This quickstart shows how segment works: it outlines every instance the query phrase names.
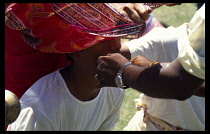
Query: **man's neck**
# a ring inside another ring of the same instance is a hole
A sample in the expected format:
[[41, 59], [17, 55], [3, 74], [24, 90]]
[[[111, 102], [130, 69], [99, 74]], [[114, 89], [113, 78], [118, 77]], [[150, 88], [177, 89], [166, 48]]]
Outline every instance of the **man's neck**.
[[73, 95], [78, 99], [82, 101], [88, 101], [94, 99], [98, 94], [100, 90], [100, 89], [95, 88], [96, 80], [93, 74], [91, 74], [88, 72], [79, 68], [75, 68], [74, 66], [70, 67], [67, 67], [63, 69], [60, 71], [68, 88], [72, 95]]

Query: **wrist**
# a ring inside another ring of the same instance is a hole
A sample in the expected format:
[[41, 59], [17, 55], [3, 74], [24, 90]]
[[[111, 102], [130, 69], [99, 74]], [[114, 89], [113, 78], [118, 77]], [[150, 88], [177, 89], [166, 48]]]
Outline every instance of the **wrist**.
[[123, 80], [123, 72], [125, 68], [129, 65], [133, 65], [133, 63], [132, 62], [128, 62], [126, 63], [123, 65], [122, 65], [117, 74], [115, 78], [116, 85], [120, 88], [125, 89], [129, 88], [130, 87], [126, 86]]
[[[132, 62], [133, 63], [132, 66], [128, 66], [125, 68], [124, 69], [122, 73], [123, 81], [124, 85], [129, 86], [127, 87], [131, 87], [135, 89], [135, 87], [138, 87], [138, 85], [142, 85], [142, 83], [146, 85], [147, 77], [143, 75], [145, 74], [147, 74], [150, 78], [150, 80], [153, 79], [154, 76], [150, 75], [150, 73], [153, 74], [153, 71], [150, 70], [154, 67], [152, 66], [157, 66], [159, 69], [160, 64], [159, 62], [155, 62], [151, 61], [152, 62], [146, 62], [142, 64], [142, 62], [140, 65], [140, 62], [136, 62], [138, 64], [135, 64], [135, 62]], [[145, 80], [145, 84], [144, 82]], [[143, 71], [143, 74], [142, 73]]]
[[[133, 66], [128, 66], [124, 69], [122, 74], [123, 78], [123, 80], [124, 84], [128, 87], [132, 87], [133, 89], [133, 85], [138, 77], [140, 72], [141, 72], [141, 70], [144, 70], [144, 66], [143, 68], [139, 68], [140, 67], [134, 64], [131, 65]], [[141, 69], [139, 70], [137, 69]]]

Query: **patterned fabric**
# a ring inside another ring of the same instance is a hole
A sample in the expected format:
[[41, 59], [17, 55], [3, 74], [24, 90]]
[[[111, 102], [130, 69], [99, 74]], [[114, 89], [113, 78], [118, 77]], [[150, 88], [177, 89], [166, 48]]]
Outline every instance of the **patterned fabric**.
[[[53, 53], [68, 53], [82, 50], [106, 40], [110, 39], [113, 37], [125, 36], [129, 35], [133, 38], [137, 38], [143, 35], [146, 28], [146, 24], [144, 23], [140, 25], [135, 23], [132, 21], [127, 19], [110, 5], [111, 4], [105, 3], [16, 3], [6, 9], [5, 16], [5, 24], [9, 27], [16, 30], [20, 30], [21, 35], [26, 43], [35, 49], [42, 52]], [[154, 9], [168, 3], [145, 3], [149, 8]]]
[[50, 3], [17, 3], [7, 8], [5, 15], [5, 22], [7, 26], [16, 30], [20, 30], [20, 33], [23, 38], [25, 42], [35, 49], [42, 52], [53, 53], [66, 53], [78, 51], [85, 49], [100, 42], [110, 39], [110, 37], [105, 37], [93, 35], [81, 30], [79, 27], [67, 24], [61, 21], [53, 12], [52, 7]]
[[131, 34], [140, 34], [139, 31], [144, 32], [145, 28], [145, 24], [139, 25], [131, 21], [126, 19], [113, 8], [109, 4], [103, 3], [42, 3], [17, 3], [19, 4], [14, 4], [7, 9], [5, 15], [5, 22], [7, 26], [13, 29], [21, 31], [21, 35], [26, 43], [35, 49], [42, 52], [53, 53], [66, 53], [78, 51], [85, 49], [91, 46], [112, 38], [126, 35]]
[[145, 24], [139, 25], [127, 19], [116, 10], [110, 5], [106, 3], [52, 3], [52, 7], [55, 13], [56, 14], [65, 22], [69, 24], [74, 25], [79, 27], [83, 30], [95, 35], [100, 35], [108, 37], [116, 37], [125, 35], [130, 34], [139, 34], [139, 31], [144, 32], [145, 28]]

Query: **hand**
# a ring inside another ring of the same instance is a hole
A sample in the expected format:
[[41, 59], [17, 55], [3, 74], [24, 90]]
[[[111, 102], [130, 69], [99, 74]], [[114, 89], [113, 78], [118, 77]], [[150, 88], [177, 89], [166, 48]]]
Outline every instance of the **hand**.
[[139, 55], [137, 56], [132, 59], [131, 60], [132, 63], [139, 66], [149, 67], [151, 65], [152, 61], [151, 61], [146, 58], [142, 56]]
[[142, 4], [144, 3], [129, 3], [123, 4], [113, 3], [109, 3], [122, 14], [126, 17], [130, 19], [135, 22], [135, 23], [140, 24], [144, 23], [149, 17], [149, 12], [150, 14], [152, 10], [146, 6]]
[[98, 63], [96, 77], [99, 81], [98, 80], [97, 86], [98, 88], [105, 87], [117, 87], [116, 83], [115, 82], [115, 78], [117, 74], [121, 67], [122, 66], [127, 62], [129, 62], [129, 60], [125, 58], [125, 57], [118, 53], [114, 53], [106, 56], [100, 56], [98, 59]]

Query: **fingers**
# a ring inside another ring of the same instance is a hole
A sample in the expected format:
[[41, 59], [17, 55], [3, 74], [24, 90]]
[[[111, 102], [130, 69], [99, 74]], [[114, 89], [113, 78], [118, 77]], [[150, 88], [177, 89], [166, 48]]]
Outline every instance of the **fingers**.
[[141, 24], [145, 22], [149, 17], [149, 13], [151, 13], [151, 8], [148, 8], [150, 7], [144, 5], [141, 3], [134, 3], [130, 4], [125, 4], [122, 9], [121, 12], [123, 15], [127, 16], [133, 21], [138, 24]]
[[96, 84], [97, 89], [98, 88], [105, 87], [116, 87], [115, 79], [116, 71], [115, 71], [109, 67], [109, 65], [104, 61], [106, 60], [108, 56], [100, 56], [100, 58], [98, 58], [98, 62], [99, 62], [97, 67], [97, 71], [95, 76], [96, 80], [98, 80]]
[[133, 63], [134, 63], [135, 59], [136, 61], [137, 56], [135, 57], [134, 58], [129, 61]]
[[137, 56], [132, 59], [131, 58], [131, 62], [132, 62], [136, 65], [143, 66], [147, 67], [145, 66], [151, 66], [149, 65], [153, 62], [148, 59], [142, 56], [139, 55]]
[[[149, 6], [142, 3], [130, 3], [121, 5], [117, 3], [115, 3], [111, 5], [115, 8], [122, 14], [129, 19], [133, 21], [138, 24], [142, 24], [143, 23], [149, 18], [149, 14], [152, 12], [152, 8]], [[179, 5], [183, 3], [159, 3], [161, 4], [160, 6], [164, 4], [164, 5], [169, 6]], [[158, 5], [160, 4], [154, 3], [156, 6], [156, 4]], [[153, 9], [155, 9], [154, 7]]]
[[127, 62], [129, 61], [129, 60], [125, 58], [125, 57], [118, 53], [112, 53], [106, 56], [99, 56], [98, 61], [97, 69], [96, 73], [97, 75], [95, 76], [98, 81], [96, 85], [98, 86], [96, 87], [115, 87], [117, 86], [115, 82], [115, 78], [117, 73], [121, 67], [123, 65]]
[[140, 16], [146, 21], [149, 17], [150, 12], [151, 14], [152, 9], [147, 6], [143, 5], [142, 3], [140, 4], [136, 3], [134, 7], [137, 12], [139, 15]]

